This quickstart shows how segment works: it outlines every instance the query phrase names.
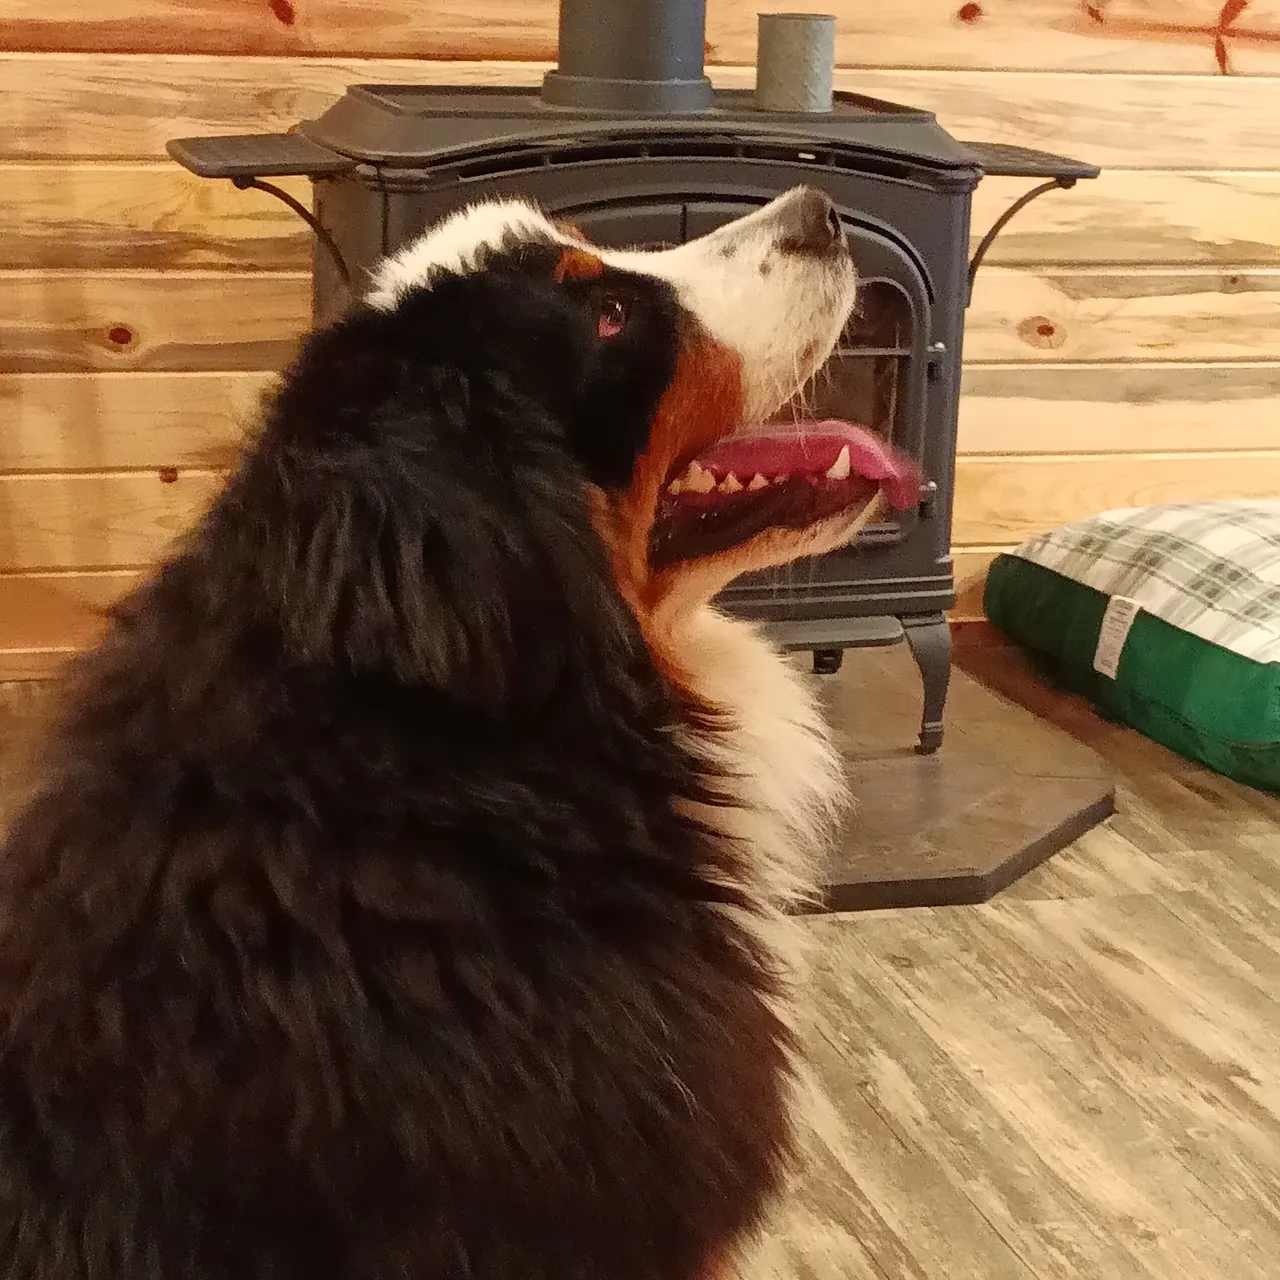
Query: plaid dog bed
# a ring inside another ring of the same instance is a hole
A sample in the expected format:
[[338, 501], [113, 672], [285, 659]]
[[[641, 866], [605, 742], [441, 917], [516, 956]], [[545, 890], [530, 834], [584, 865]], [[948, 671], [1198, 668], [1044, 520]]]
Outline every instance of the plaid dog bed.
[[1041, 657], [1061, 681], [1092, 699], [1099, 708], [1156, 740], [1227, 775], [1273, 791], [1280, 791], [1280, 504], [1280, 500], [1188, 503], [1113, 511], [1059, 528], [995, 559], [985, 587], [985, 611], [994, 624]]

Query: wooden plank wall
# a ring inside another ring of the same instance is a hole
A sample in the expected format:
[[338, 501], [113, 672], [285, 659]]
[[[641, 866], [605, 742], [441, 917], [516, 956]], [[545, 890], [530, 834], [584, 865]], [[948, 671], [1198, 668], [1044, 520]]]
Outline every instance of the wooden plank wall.
[[[96, 614], [205, 502], [258, 394], [306, 322], [308, 241], [302, 224], [270, 198], [192, 179], [164, 157], [165, 139], [182, 134], [280, 129], [323, 110], [353, 80], [537, 82], [555, 50], [554, 0], [0, 0], [0, 679], [40, 674], [92, 632]], [[1280, 0], [900, 0], [891, 6], [831, 0], [810, 7], [838, 13], [840, 86], [926, 106], [959, 136], [1060, 150], [1105, 165], [1103, 179], [1035, 202], [1003, 233], [980, 275], [969, 319], [955, 534], [964, 618], [980, 613], [980, 576], [994, 551], [1048, 525], [1110, 506], [1180, 497], [1280, 494]], [[756, 10], [771, 0], [709, 0], [708, 54], [721, 84], [750, 85]], [[1026, 183], [987, 181], [975, 200], [978, 233]]]

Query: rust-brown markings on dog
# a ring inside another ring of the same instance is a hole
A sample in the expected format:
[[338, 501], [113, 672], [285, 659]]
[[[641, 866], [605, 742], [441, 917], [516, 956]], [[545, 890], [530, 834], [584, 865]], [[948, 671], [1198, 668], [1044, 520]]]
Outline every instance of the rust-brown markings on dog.
[[635, 613], [655, 655], [660, 658], [668, 676], [687, 689], [687, 681], [669, 643], [658, 631], [653, 616], [662, 588], [649, 563], [650, 538], [664, 484], [676, 463], [692, 456], [734, 431], [741, 417], [743, 400], [741, 356], [706, 335], [691, 336], [679, 356], [675, 374], [657, 409], [646, 450], [637, 461], [630, 486], [618, 497], [598, 503], [598, 527], [611, 553], [619, 589]]
[[597, 280], [603, 276], [605, 267], [601, 259], [586, 249], [568, 248], [562, 254], [556, 268], [554, 277], [557, 282]]

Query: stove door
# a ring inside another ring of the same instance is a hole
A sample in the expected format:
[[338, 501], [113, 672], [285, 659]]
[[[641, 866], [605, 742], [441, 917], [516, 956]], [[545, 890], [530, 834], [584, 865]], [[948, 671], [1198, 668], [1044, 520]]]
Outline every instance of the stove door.
[[[857, 618], [933, 614], [955, 602], [950, 547], [951, 493], [956, 421], [955, 384], [963, 334], [962, 288], [968, 237], [969, 190], [936, 189], [908, 175], [821, 163], [807, 151], [744, 157], [736, 143], [679, 137], [591, 150], [557, 148], [513, 167], [490, 164], [460, 182], [457, 169], [385, 172], [381, 251], [393, 251], [440, 217], [477, 198], [532, 197], [551, 215], [576, 222], [590, 238], [616, 248], [676, 244], [755, 209], [801, 182], [821, 185], [841, 212], [862, 278], [859, 306], [828, 369], [816, 381], [814, 410], [868, 423], [917, 460], [937, 490], [921, 506], [867, 529], [851, 547], [767, 574], [743, 576], [725, 591], [721, 603], [735, 612], [770, 622], [814, 623], [814, 644], [830, 646], [830, 626]], [[365, 236], [349, 261], [353, 268], [372, 265]]]

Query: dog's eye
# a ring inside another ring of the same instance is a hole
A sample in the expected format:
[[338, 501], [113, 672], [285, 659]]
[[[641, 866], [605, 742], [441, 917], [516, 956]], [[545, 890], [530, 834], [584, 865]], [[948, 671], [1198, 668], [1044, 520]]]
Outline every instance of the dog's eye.
[[598, 336], [602, 339], [610, 339], [619, 335], [626, 326], [628, 315], [628, 307], [625, 301], [615, 297], [605, 298], [600, 307], [597, 322]]

